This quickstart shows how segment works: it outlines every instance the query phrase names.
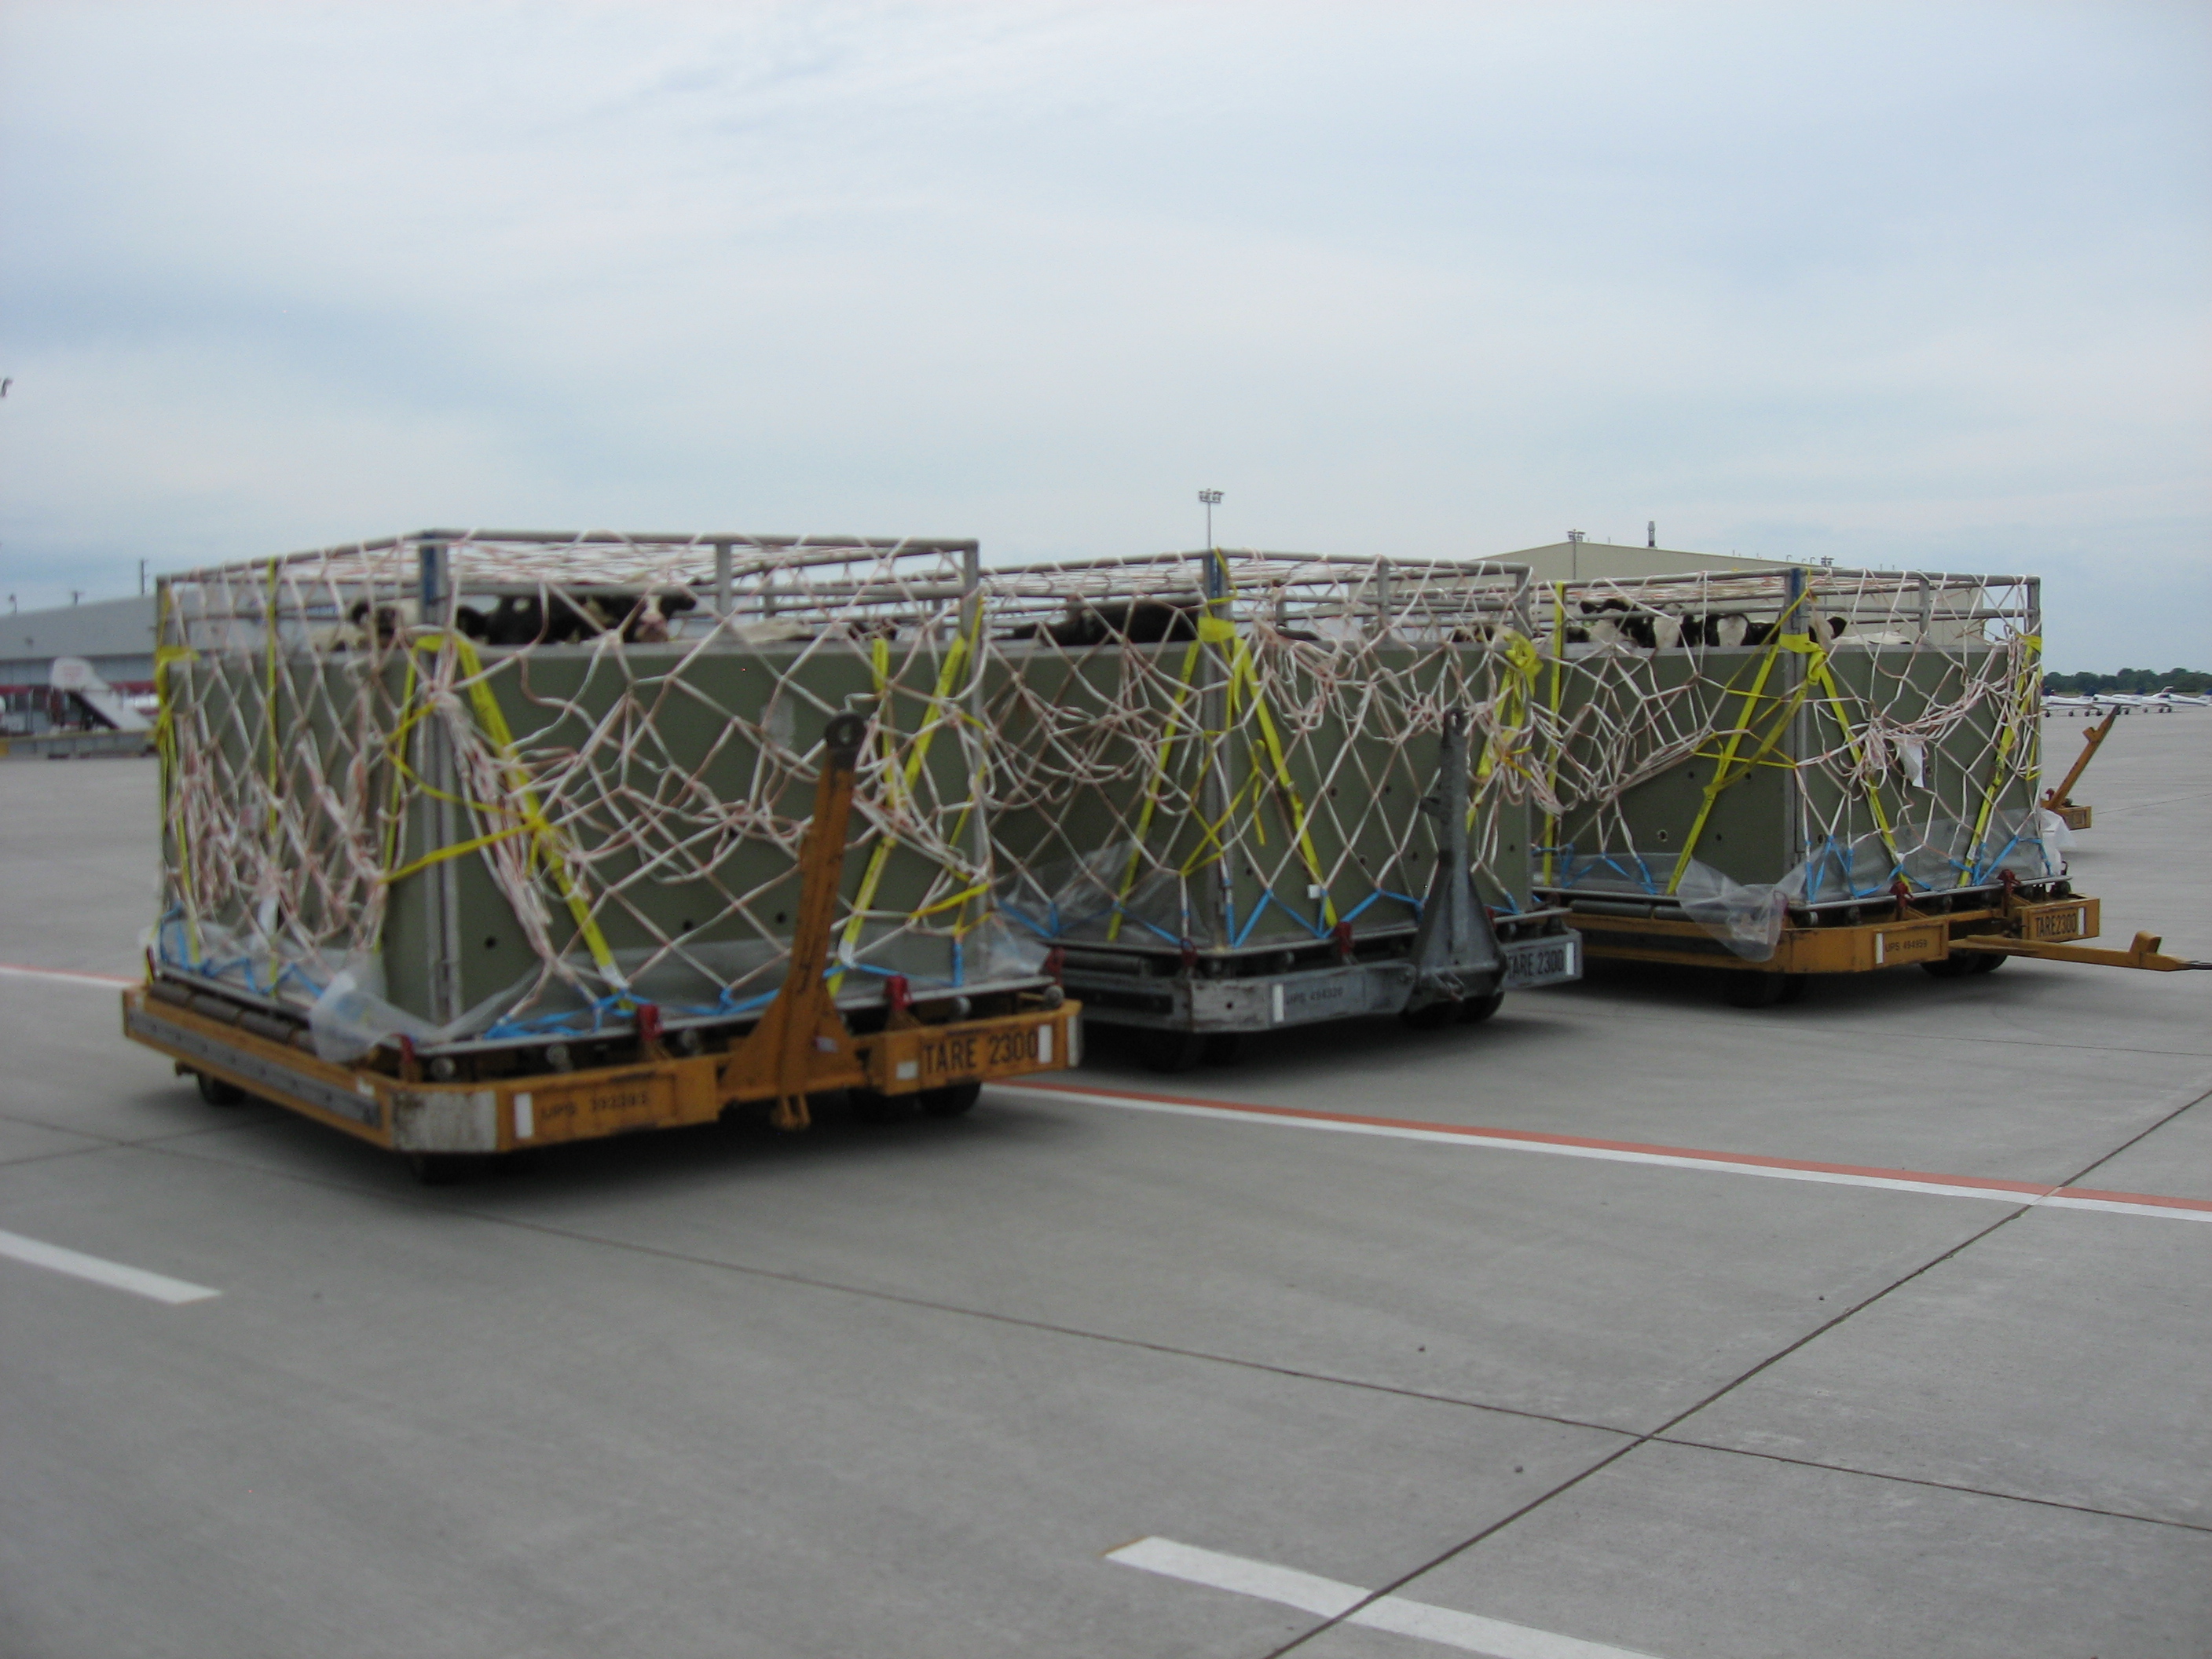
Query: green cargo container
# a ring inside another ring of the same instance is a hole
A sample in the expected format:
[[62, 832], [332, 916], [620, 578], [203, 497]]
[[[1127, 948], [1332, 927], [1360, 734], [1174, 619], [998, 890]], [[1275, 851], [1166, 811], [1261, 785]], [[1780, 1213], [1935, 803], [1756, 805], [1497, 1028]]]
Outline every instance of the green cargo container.
[[1886, 899], [1900, 881], [1910, 893], [1948, 893], [2056, 875], [2060, 863], [2036, 808], [2040, 670], [2037, 586], [2031, 579], [1817, 569], [1547, 586], [1539, 601], [1549, 655], [1539, 697], [1555, 807], [1538, 826], [1538, 888], [1553, 898], [1714, 901], [1730, 885], [1781, 893], [1793, 912]]
[[[1507, 981], [1540, 983], [1574, 976], [1573, 945], [1530, 901], [1528, 720], [1534, 650], [1525, 637], [1521, 573], [1504, 568], [1241, 553], [990, 573], [985, 586], [992, 649], [984, 696], [998, 752], [993, 823], [1005, 910], [1063, 951], [1068, 981], [1092, 1018], [1202, 1036], [1425, 1005], [1415, 945], [1420, 921], [1454, 837], [1423, 803], [1447, 791], [1464, 795], [1462, 859], [1500, 933], [1453, 964], [1461, 1003], [1485, 1004]], [[1468, 728], [1447, 740], [1448, 711]]]
[[[349, 1016], [435, 1046], [536, 1041], [627, 1025], [644, 1001], [672, 1029], [757, 1014], [781, 983], [799, 888], [796, 853], [811, 807], [823, 725], [842, 709], [870, 716], [838, 924], [840, 1004], [880, 1006], [894, 974], [918, 1000], [1036, 982], [1042, 951], [989, 915], [989, 848], [977, 808], [982, 750], [961, 717], [979, 689], [973, 640], [974, 544], [957, 542], [801, 544], [745, 538], [578, 538], [429, 534], [169, 580], [163, 586], [164, 915], [156, 945], [162, 969], [251, 1000], [310, 1007], [349, 974]], [[580, 638], [501, 644], [499, 635], [597, 606]], [[618, 611], [669, 611], [627, 623]]]

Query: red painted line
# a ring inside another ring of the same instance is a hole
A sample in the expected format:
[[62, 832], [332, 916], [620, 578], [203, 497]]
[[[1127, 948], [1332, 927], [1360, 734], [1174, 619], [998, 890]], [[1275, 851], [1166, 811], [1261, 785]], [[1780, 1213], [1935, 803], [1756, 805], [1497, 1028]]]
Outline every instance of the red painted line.
[[1455, 1135], [1474, 1139], [1576, 1147], [1734, 1164], [1989, 1189], [2042, 1197], [2056, 1190], [2045, 1184], [1805, 1160], [1521, 1130], [1511, 1130], [1290, 1108], [1252, 1105], [1226, 1101], [1099, 1089], [1073, 1090], [1062, 1085], [1037, 1084], [1024, 1085], [1073, 1094], [1086, 1094], [1243, 1113], [1257, 1116], [1309, 1120]]
[[33, 967], [22, 964], [0, 963], [0, 973], [27, 977], [76, 981], [120, 987], [126, 987], [143, 982], [139, 979], [77, 970], [66, 970]]
[[2148, 1194], [2072, 1187], [2062, 1187], [2051, 1190], [2050, 1196], [2133, 1204], [2168, 1208], [2189, 1209], [2212, 1212], [2212, 1200]]
[[1390, 1130], [1410, 1130], [1495, 1143], [1560, 1146], [1737, 1166], [2020, 1194], [2031, 1200], [2058, 1197], [2212, 1212], [2212, 1200], [2108, 1191], [2007, 1180], [1569, 1135], [1249, 1103], [1226, 1100], [1024, 1081], [1020, 1086], [1042, 1091], [1182, 1107], [1267, 1119], [1317, 1121]]

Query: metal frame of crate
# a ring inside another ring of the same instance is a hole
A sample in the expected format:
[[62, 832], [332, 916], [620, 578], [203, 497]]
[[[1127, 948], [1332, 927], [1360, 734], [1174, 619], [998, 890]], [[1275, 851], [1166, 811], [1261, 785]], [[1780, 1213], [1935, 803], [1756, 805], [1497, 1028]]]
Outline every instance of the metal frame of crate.
[[[1526, 568], [1498, 563], [1348, 557], [1219, 550], [987, 571], [988, 717], [998, 743], [993, 814], [1004, 908], [1062, 951], [1067, 981], [1094, 1019], [1164, 1032], [1163, 1055], [1185, 1064], [1197, 1039], [1361, 1013], [1491, 1009], [1505, 982], [1551, 983], [1577, 972], [1573, 937], [1528, 901], [1527, 813], [1542, 769], [1530, 742], [1530, 702], [1540, 659], [1529, 633]], [[1454, 848], [1474, 884], [1444, 908], [1468, 923], [1439, 930], [1431, 902]], [[1421, 811], [1455, 796], [1456, 810]]]
[[151, 952], [156, 972], [278, 1011], [332, 1012], [426, 1053], [564, 1045], [631, 1029], [643, 1004], [671, 1030], [755, 1019], [781, 982], [824, 720], [846, 710], [867, 717], [855, 796], [856, 833], [839, 901], [831, 982], [842, 1009], [957, 1000], [1040, 982], [1039, 952], [993, 915], [991, 850], [978, 793], [988, 757], [971, 710], [981, 690], [977, 544], [967, 540], [435, 531], [164, 577], [158, 590], [164, 905]]
[[[1536, 885], [1592, 931], [1592, 952], [1796, 974], [1945, 958], [1951, 916], [1971, 932], [2006, 905], [2046, 901], [2057, 907], [2034, 936], [2075, 937], [2065, 928], [2094, 929], [2094, 903], [2075, 905], [2037, 798], [2040, 701], [2040, 592], [2034, 577], [1875, 571], [1820, 567], [1543, 584], [1534, 599], [1547, 657], [1537, 702], [1547, 764]], [[1819, 928], [1887, 927], [1861, 940]]]

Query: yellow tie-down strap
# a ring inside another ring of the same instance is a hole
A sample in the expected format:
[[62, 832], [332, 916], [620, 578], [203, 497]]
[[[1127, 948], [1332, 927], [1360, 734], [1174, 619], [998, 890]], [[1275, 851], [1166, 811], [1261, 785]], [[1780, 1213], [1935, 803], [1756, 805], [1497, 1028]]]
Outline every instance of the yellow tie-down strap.
[[[2008, 761], [2021, 729], [2030, 723], [2035, 706], [2035, 688], [2039, 678], [2040, 635], [2023, 635], [2023, 666], [2002, 719], [1991, 767], [1990, 777], [1979, 806], [1969, 851], [1979, 859], [1997, 797], [2002, 792]], [[1967, 885], [1974, 872], [1972, 865], [1960, 870], [1958, 885]]]
[[[1186, 651], [1158, 747], [1150, 769], [1130, 850], [1116, 896], [1116, 903], [1105, 935], [1109, 942], [1117, 941], [1124, 917], [1121, 907], [1134, 886], [1152, 822], [1164, 784], [1173, 748], [1180, 735], [1184, 706], [1192, 693], [1197, 666], [1203, 650], [1205, 628], [1213, 618], [1200, 618], [1201, 638], [1190, 645]], [[1212, 826], [1200, 824], [1206, 841], [1212, 839]]]
[[[200, 653], [190, 647], [161, 644], [155, 652], [155, 678], [157, 703], [155, 739], [161, 783], [163, 808], [177, 835], [176, 880], [185, 899], [185, 912], [191, 950], [196, 958], [200, 951], [197, 900], [191, 890], [191, 860], [188, 817], [181, 811], [171, 813], [179, 764], [174, 705], [169, 686], [169, 668], [177, 662], [198, 660]], [[165, 610], [169, 601], [167, 586], [161, 589]]]
[[[607, 982], [618, 992], [627, 988], [610, 947], [593, 915], [573, 865], [565, 836], [544, 816], [497, 701], [487, 683], [479, 653], [465, 635], [418, 636], [417, 648], [454, 650], [478, 728], [493, 751], [511, 793], [508, 802], [484, 804], [437, 790], [405, 765], [404, 755], [406, 733], [432, 711], [428, 701], [411, 707], [391, 740], [394, 767], [433, 796], [465, 805], [480, 818], [509, 813], [520, 820], [514, 824], [430, 853], [386, 875], [387, 885], [449, 859], [457, 858], [520, 834], [530, 837], [532, 865], [544, 869], [568, 908], [594, 963]], [[411, 706], [416, 682], [410, 657], [407, 702]]]
[[[1209, 616], [1198, 618], [1199, 642], [1228, 646], [1231, 658], [1227, 711], [1233, 720], [1238, 709], [1242, 693], [1249, 692], [1263, 750], [1276, 783], [1288, 801], [1293, 836], [1311, 882], [1322, 890], [1324, 927], [1334, 927], [1338, 918], [1309, 830], [1306, 806], [1290, 775], [1285, 751], [1261, 689], [1251, 649], [1230, 620]], [[1264, 843], [1264, 831], [1255, 813], [1255, 828]], [[1208, 734], [1223, 738], [1226, 733]]]
[[[1476, 770], [1477, 781], [1486, 781], [1499, 765], [1514, 771], [1524, 771], [1521, 758], [1528, 750], [1526, 738], [1536, 681], [1543, 659], [1534, 643], [1515, 629], [1503, 629], [1498, 640], [1506, 657], [1506, 674], [1497, 699], [1498, 714], [1497, 726], [1501, 734], [1518, 731], [1524, 735], [1521, 744], [1499, 750], [1486, 741]], [[1469, 825], [1473, 823], [1477, 808], [1470, 802]]]
[[[841, 963], [849, 961], [893, 849], [892, 837], [884, 833], [872, 848], [839, 944]], [[929, 721], [916, 738], [905, 767], [885, 769], [886, 806], [893, 808], [914, 798], [918, 781], [941, 721], [941, 714]], [[890, 690], [889, 641], [878, 636], [872, 649], [872, 672], [878, 709], [878, 731], [887, 761], [895, 754], [896, 732]], [[932, 703], [933, 714], [945, 708], [973, 647], [969, 634], [956, 634], [938, 676]], [[915, 914], [926, 916], [962, 904], [988, 889], [973, 887]], [[841, 988], [848, 969], [842, 964], [828, 981], [832, 995]], [[974, 626], [980, 631], [981, 617], [979, 607]], [[952, 831], [957, 839], [965, 816]]]
[[[1776, 635], [1760, 657], [1750, 685], [1738, 694], [1731, 688], [1722, 693], [1722, 707], [1731, 694], [1743, 698], [1740, 716], [1724, 742], [1666, 890], [1669, 895], [1677, 892], [1720, 795], [1750, 774], [1780, 742], [1790, 719], [1803, 701], [1810, 681], [1802, 682], [1787, 698], [1767, 698], [1765, 690], [1784, 648], [1801, 649], [1811, 645], [1804, 635], [1785, 631], [1801, 624], [1793, 613], [1805, 602], [1802, 594], [1778, 621]], [[1760, 703], [1772, 702], [1771, 726], [1749, 758], [1731, 772], [1743, 739], [1757, 731]]]
[[1869, 807], [1885, 849], [1894, 869], [1901, 863], [1893, 830], [1874, 776], [1865, 765], [1862, 743], [1847, 714], [1844, 694], [1832, 676], [1828, 651], [1815, 639], [1802, 633], [1783, 636], [1782, 647], [1807, 655], [1806, 685], [1822, 691], [1858, 775], [1866, 777]]

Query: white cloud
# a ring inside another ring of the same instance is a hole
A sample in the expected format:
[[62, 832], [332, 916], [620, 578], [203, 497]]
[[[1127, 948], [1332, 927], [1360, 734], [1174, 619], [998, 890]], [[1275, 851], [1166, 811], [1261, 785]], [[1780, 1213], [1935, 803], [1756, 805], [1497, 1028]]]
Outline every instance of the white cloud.
[[1191, 540], [1199, 483], [1226, 489], [1224, 535], [1273, 545], [1494, 553], [1580, 527], [1632, 540], [1656, 516], [1669, 543], [1888, 563], [2045, 568], [2059, 666], [2200, 660], [2212, 545], [2206, 281], [2212, 125], [2200, 95], [2212, 34], [2183, 7], [1595, 6], [1385, 7], [58, 6], [0, 11], [0, 368], [19, 382], [0, 412], [0, 581], [28, 595], [126, 574], [148, 546], [241, 556], [453, 520], [972, 532], [1003, 557], [1130, 550]]

